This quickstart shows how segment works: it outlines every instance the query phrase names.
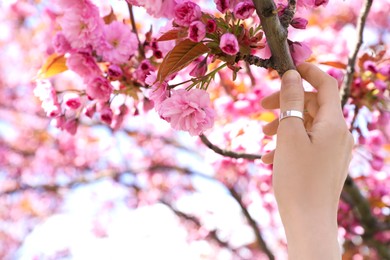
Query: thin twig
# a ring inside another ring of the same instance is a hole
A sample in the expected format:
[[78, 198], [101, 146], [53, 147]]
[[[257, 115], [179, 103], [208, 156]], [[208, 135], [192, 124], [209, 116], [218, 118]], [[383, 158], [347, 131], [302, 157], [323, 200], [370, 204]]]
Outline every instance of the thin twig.
[[132, 27], [132, 30], [135, 34], [137, 38], [138, 42], [138, 47], [140, 54], [142, 58], [145, 58], [145, 51], [143, 46], [140, 40], [136, 25], [135, 19], [134, 16], [133, 9], [131, 4], [127, 3], [128, 8], [129, 12], [130, 19]]
[[248, 160], [252, 160], [261, 159], [262, 155], [243, 153], [239, 153], [228, 150], [224, 150], [217, 146], [211, 143], [205, 135], [202, 134], [199, 136], [202, 142], [209, 148], [218, 154], [228, 157], [233, 158], [239, 159], [237, 158], [243, 158]]
[[363, 42], [363, 33], [367, 17], [371, 8], [373, 0], [365, 0], [358, 19], [357, 24], [357, 38], [355, 47], [348, 58], [348, 62], [346, 70], [346, 76], [343, 81], [341, 89], [341, 93], [342, 107], [346, 104], [348, 100], [350, 95], [350, 91], [355, 70], [355, 65], [358, 53]]
[[257, 244], [264, 252], [267, 255], [270, 260], [274, 260], [275, 258], [273, 254], [267, 245], [261, 234], [258, 226], [254, 219], [252, 217], [243, 203], [240, 195], [234, 188], [230, 188], [229, 191], [231, 195], [236, 201], [239, 205], [244, 215], [255, 234]]
[[236, 62], [238, 62], [240, 60], [246, 61], [248, 64], [253, 65], [260, 67], [267, 68], [272, 68], [271, 60], [269, 59], [263, 59], [257, 56], [248, 54], [249, 55], [244, 55], [240, 53], [236, 55]]
[[[167, 201], [161, 198], [160, 202], [168, 207], [174, 213], [180, 218], [185, 220], [188, 221], [193, 224], [199, 229], [202, 227], [202, 222], [201, 224], [200, 220], [193, 216], [187, 214], [179, 210]], [[218, 236], [216, 230], [211, 230], [208, 235], [207, 238], [209, 238], [216, 242], [220, 247], [229, 249], [232, 253], [237, 254], [236, 249], [235, 249], [226, 241], [221, 240]]]

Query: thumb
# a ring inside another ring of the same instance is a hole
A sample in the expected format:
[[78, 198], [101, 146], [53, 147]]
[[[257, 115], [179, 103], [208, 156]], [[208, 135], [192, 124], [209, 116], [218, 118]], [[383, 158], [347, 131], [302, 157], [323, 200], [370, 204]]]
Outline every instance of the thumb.
[[[295, 70], [290, 70], [283, 74], [280, 95], [280, 113], [284, 112], [288, 110], [297, 110], [303, 112], [304, 108], [304, 90], [302, 84], [302, 80], [300, 74]], [[291, 119], [287, 118], [282, 121]]]

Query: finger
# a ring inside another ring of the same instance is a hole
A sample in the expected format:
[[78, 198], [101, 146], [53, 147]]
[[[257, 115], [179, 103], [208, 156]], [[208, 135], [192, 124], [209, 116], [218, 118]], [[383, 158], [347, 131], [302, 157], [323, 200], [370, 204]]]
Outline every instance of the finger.
[[274, 150], [270, 151], [270, 152], [263, 155], [261, 159], [264, 164], [272, 164], [273, 162], [275, 150]]
[[267, 124], [263, 126], [263, 133], [268, 136], [271, 136], [276, 134], [279, 124], [279, 119], [276, 119]]
[[280, 104], [279, 106], [280, 91], [277, 91], [266, 97], [262, 99], [261, 104], [263, 108], [268, 109], [279, 109]]
[[[280, 91], [278, 91], [268, 96], [263, 98], [261, 102], [262, 107], [266, 109], [279, 109], [280, 107]], [[313, 92], [304, 92], [305, 108], [307, 103], [312, 102], [317, 99], [317, 93]]]
[[317, 93], [311, 92], [305, 92], [305, 106], [304, 104], [305, 111], [307, 111], [311, 118], [315, 118], [316, 115], [318, 111], [319, 107], [317, 100]]
[[337, 81], [332, 77], [314, 65], [309, 63], [304, 63], [298, 66], [298, 70], [304, 79], [310, 83], [313, 87], [317, 89], [318, 93], [318, 104], [321, 110], [322, 106], [324, 115], [331, 118], [335, 116], [334, 112], [340, 113], [341, 111], [340, 99], [339, 94]]
[[[303, 112], [304, 108], [304, 92], [302, 84], [301, 78], [298, 72], [294, 70], [289, 70], [283, 75], [282, 80], [280, 95], [280, 112], [282, 113], [288, 110], [295, 110]], [[295, 117], [287, 117], [279, 122], [278, 133], [278, 137], [277, 142], [283, 143], [293, 141], [290, 139], [297, 139], [294, 141], [303, 141], [304, 139], [308, 140], [308, 137], [306, 133], [302, 119]]]

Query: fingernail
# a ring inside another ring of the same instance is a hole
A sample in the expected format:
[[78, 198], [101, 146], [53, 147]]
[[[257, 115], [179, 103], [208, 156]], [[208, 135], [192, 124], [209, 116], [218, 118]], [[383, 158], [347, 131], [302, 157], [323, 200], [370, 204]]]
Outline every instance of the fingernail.
[[298, 84], [301, 82], [301, 78], [299, 73], [295, 70], [287, 70], [289, 71], [285, 72], [282, 78], [283, 83]]

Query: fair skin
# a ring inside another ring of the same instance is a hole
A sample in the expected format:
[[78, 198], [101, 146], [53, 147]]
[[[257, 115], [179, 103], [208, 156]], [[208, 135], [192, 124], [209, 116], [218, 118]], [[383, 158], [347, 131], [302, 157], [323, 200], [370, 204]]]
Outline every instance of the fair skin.
[[[282, 78], [281, 91], [265, 98], [262, 102], [263, 107], [267, 109], [293, 110], [306, 111], [304, 121], [299, 118], [291, 117], [286, 118], [281, 121], [275, 120], [264, 127], [264, 133], [268, 135], [277, 135], [277, 144], [275, 150], [263, 156], [262, 161], [268, 164], [273, 163], [273, 186], [282, 221], [285, 229], [288, 245], [289, 260], [322, 260], [341, 259], [341, 254], [337, 239], [337, 213], [338, 203], [344, 182], [346, 178], [353, 145], [353, 139], [346, 125], [341, 108], [338, 89], [336, 80], [312, 64], [304, 63], [298, 67], [298, 72], [293, 70], [287, 71]], [[311, 84], [317, 91], [310, 93], [303, 90], [301, 77]]]

